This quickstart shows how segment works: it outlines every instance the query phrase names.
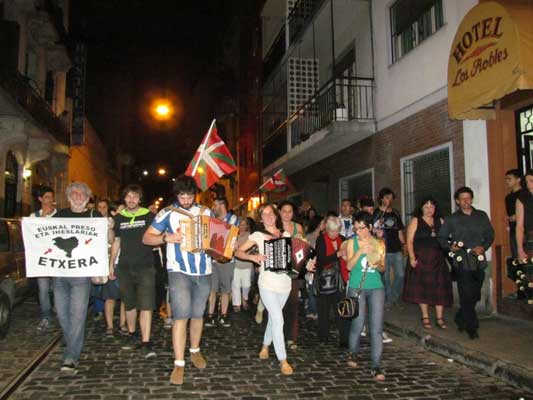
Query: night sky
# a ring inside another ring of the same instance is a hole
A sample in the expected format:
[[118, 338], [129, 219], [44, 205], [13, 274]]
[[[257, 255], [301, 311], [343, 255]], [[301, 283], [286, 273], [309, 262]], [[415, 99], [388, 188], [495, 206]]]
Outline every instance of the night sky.
[[[214, 115], [214, 107], [219, 91], [220, 83], [219, 69], [224, 35], [231, 26], [232, 16], [239, 12], [239, 3], [256, 0], [217, 0], [209, 1], [169, 0], [80, 0], [71, 4], [71, 32], [74, 38], [83, 40], [88, 47], [86, 115], [107, 144], [120, 140], [123, 151], [133, 154], [137, 167], [154, 169], [159, 165], [165, 165], [173, 176], [183, 172], [198, 146]], [[157, 96], [171, 97], [176, 103], [179, 115], [169, 123], [154, 122], [148, 112], [151, 100]]]

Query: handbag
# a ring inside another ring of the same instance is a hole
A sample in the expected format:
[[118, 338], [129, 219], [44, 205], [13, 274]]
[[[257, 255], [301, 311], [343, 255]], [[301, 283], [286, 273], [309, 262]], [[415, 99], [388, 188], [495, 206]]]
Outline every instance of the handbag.
[[358, 317], [359, 313], [359, 298], [361, 294], [365, 279], [367, 274], [368, 268], [366, 268], [363, 273], [360, 284], [356, 292], [355, 296], [348, 296], [348, 291], [349, 285], [346, 286], [346, 293], [345, 297], [340, 300], [337, 306], [337, 312], [340, 318], [350, 320]]
[[339, 262], [335, 261], [331, 267], [327, 269], [323, 269], [319, 272], [315, 272], [314, 277], [314, 285], [315, 295], [329, 295], [345, 291], [345, 286], [341, 276]]

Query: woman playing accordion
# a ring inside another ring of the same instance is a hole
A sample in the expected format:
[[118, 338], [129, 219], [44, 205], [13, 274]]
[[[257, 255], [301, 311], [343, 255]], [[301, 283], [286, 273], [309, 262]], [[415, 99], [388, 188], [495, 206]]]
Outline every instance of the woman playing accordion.
[[[258, 283], [261, 299], [269, 314], [268, 321], [259, 358], [265, 360], [269, 358], [269, 347], [273, 342], [276, 355], [280, 363], [280, 367], [282, 375], [290, 375], [294, 372], [287, 360], [283, 327], [283, 309], [291, 290], [291, 278], [288, 273], [281, 273], [285, 267], [279, 264], [282, 260], [268, 258], [265, 254], [265, 242], [283, 237], [291, 237], [288, 233], [284, 232], [279, 212], [272, 204], [265, 204], [259, 208], [260, 220], [259, 229], [248, 237], [247, 241], [241, 245], [235, 253], [236, 257], [242, 260], [248, 260], [260, 265], [260, 271]], [[259, 254], [250, 254], [246, 252], [254, 246], [258, 248]], [[274, 263], [276, 272], [269, 270], [265, 267]]]

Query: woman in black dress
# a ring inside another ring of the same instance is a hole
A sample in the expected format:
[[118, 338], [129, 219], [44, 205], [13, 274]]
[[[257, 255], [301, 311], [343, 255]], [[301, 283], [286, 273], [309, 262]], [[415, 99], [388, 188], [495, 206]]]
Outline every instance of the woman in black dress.
[[409, 256], [404, 279], [403, 301], [420, 305], [422, 324], [425, 329], [431, 329], [432, 325], [429, 316], [429, 306], [435, 306], [436, 312], [436, 325], [442, 329], [446, 329], [446, 323], [443, 317], [443, 308], [452, 306], [453, 300], [451, 277], [444, 255], [437, 240], [438, 232], [443, 222], [439, 215], [436, 201], [430, 197], [424, 199], [416, 211], [407, 229], [407, 248]]

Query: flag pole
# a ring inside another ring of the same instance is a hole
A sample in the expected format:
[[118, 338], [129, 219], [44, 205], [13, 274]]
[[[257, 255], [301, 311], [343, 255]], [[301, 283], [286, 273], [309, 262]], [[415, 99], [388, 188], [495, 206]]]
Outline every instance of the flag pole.
[[216, 119], [213, 119], [213, 120], [206, 136], [204, 141], [202, 142], [201, 146], [201, 150], [196, 163], [193, 169], [191, 176], [195, 175], [200, 162], [207, 143], [208, 143], [213, 127], [215, 123]]

